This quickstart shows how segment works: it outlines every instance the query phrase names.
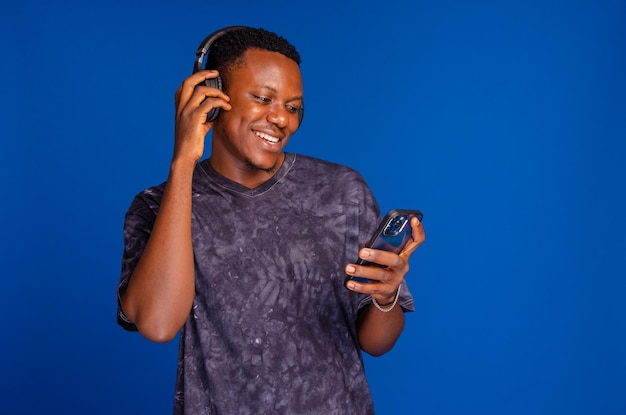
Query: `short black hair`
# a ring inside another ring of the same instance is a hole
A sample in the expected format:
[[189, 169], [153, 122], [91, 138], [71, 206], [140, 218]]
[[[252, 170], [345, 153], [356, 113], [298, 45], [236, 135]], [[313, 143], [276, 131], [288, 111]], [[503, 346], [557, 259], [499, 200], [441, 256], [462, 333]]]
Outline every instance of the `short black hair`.
[[301, 60], [300, 55], [294, 46], [285, 38], [267, 30], [260, 28], [243, 27], [241, 28], [228, 31], [218, 38], [211, 46], [207, 58], [205, 69], [217, 69], [222, 76], [226, 75], [233, 65], [241, 63], [244, 53], [250, 49], [259, 49], [279, 53], [294, 61], [300, 66]]

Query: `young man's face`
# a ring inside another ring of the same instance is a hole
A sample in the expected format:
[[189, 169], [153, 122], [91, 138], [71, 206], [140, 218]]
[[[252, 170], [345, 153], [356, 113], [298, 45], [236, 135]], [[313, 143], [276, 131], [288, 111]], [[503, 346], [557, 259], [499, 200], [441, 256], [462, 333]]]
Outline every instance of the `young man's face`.
[[224, 176], [250, 187], [257, 185], [267, 180], [281, 164], [284, 158], [282, 152], [290, 137], [296, 130], [299, 124], [297, 110], [303, 103], [302, 99], [303, 91], [301, 73], [297, 63], [281, 54], [258, 49], [249, 49], [243, 56], [243, 63], [235, 65], [228, 74], [225, 92], [230, 98], [231, 111], [222, 111], [214, 125], [212, 153], [210, 161], [213, 167]]

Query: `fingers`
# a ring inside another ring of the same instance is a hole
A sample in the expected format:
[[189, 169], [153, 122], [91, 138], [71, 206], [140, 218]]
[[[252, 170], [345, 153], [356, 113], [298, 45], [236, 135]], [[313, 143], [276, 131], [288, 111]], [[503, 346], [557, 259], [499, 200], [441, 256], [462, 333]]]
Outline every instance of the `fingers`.
[[346, 287], [353, 291], [373, 295], [384, 298], [389, 298], [393, 297], [398, 287], [402, 282], [409, 270], [409, 259], [414, 251], [425, 241], [425, 233], [422, 224], [415, 216], [411, 221], [412, 233], [411, 238], [400, 254], [369, 248], [364, 248], [359, 251], [359, 258], [381, 266], [373, 266], [352, 264], [348, 264], [345, 269], [346, 274], [350, 276], [365, 278], [371, 281], [364, 283], [352, 280], [346, 280]]
[[204, 85], [204, 81], [218, 76], [218, 71], [199, 71], [186, 78], [175, 93], [175, 134], [174, 159], [185, 162], [194, 163], [200, 159], [204, 151], [204, 140], [213, 123], [207, 122], [207, 114], [214, 108], [221, 108], [228, 111], [232, 108], [229, 102], [230, 98], [221, 90]]
[[195, 73], [185, 79], [176, 92], [175, 96], [176, 112], [177, 119], [183, 112], [197, 111], [198, 109], [206, 115], [211, 109], [218, 107], [227, 110], [231, 109], [229, 102], [230, 98], [222, 91], [216, 88], [205, 86], [204, 81], [208, 79], [215, 78], [219, 75], [217, 71], [208, 70], [204, 70]]
[[396, 285], [390, 285], [379, 282], [373, 282], [365, 283], [352, 280], [346, 280], [346, 287], [352, 291], [365, 294], [376, 296], [378, 301], [384, 304], [391, 302], [395, 296], [395, 294], [400, 283]]
[[[386, 268], [399, 268], [403, 267], [406, 262], [406, 259], [399, 256], [398, 254], [388, 251], [370, 248], [362, 248], [358, 254], [360, 259], [372, 263], [380, 265], [383, 269]], [[366, 271], [367, 270], [372, 267], [365, 266]]]
[[346, 280], [346, 287], [352, 291], [375, 296], [377, 300], [383, 304], [386, 304], [392, 301], [399, 286], [403, 280], [404, 273], [399, 272], [389, 269], [371, 266], [361, 266], [353, 264], [349, 264], [346, 268], [346, 274], [352, 276], [366, 278], [370, 282], [362, 282], [351, 279]]
[[425, 233], [422, 224], [416, 216], [411, 219], [412, 236], [408, 243], [405, 246], [400, 255], [401, 256], [408, 260], [412, 254], [425, 240]]
[[363, 278], [370, 281], [361, 283], [368, 286], [373, 285], [378, 283], [396, 285], [402, 280], [402, 274], [399, 274], [394, 271], [387, 268], [349, 264], [345, 269], [346, 274], [360, 279]]
[[208, 70], [202, 70], [204, 71], [199, 71], [193, 74], [184, 80], [177, 90], [175, 95], [176, 103], [183, 102], [187, 102], [190, 98], [193, 93], [195, 88], [206, 80], [211, 78], [215, 78], [220, 74], [216, 71]]
[[360, 258], [378, 265], [369, 265], [347, 264], [345, 271], [347, 275], [364, 278], [376, 282], [397, 286], [402, 280], [408, 271], [409, 267], [408, 261], [395, 253], [367, 248], [363, 248], [359, 253]]

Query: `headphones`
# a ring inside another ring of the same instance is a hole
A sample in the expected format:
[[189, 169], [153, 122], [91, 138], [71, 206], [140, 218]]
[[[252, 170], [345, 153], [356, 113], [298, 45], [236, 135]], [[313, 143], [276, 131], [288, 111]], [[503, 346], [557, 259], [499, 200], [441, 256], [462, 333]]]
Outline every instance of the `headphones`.
[[[211, 47], [215, 41], [225, 34], [229, 32], [244, 29], [250, 29], [246, 26], [229, 26], [218, 30], [207, 36], [200, 44], [196, 52], [196, 59], [194, 63], [193, 74], [203, 69], [203, 62], [210, 51]], [[203, 81], [203, 85], [221, 90], [223, 90], [223, 85], [221, 76], [219, 75], [215, 78], [210, 78]], [[207, 115], [207, 122], [212, 122], [216, 120], [220, 112], [221, 108], [217, 107], [218, 108], [212, 108]], [[304, 104], [302, 103], [298, 108], [297, 112], [298, 120], [298, 129], [301, 124], [304, 114]], [[210, 69], [205, 64], [205, 69]]]

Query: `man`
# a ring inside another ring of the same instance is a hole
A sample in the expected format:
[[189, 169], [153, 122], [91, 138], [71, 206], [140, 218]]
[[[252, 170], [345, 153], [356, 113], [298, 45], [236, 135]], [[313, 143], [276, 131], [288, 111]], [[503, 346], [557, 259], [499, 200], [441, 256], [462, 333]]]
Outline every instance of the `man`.
[[[412, 238], [400, 255], [372, 249], [360, 249], [380, 220], [378, 207], [362, 177], [350, 168], [283, 151], [299, 124], [303, 95], [299, 53], [283, 38], [262, 29], [246, 28], [225, 33], [210, 50], [223, 81], [223, 91], [203, 85], [204, 80], [218, 77], [217, 70], [201, 70], [188, 77], [176, 92], [176, 120], [174, 152], [167, 182], [139, 193], [126, 215], [123, 267], [118, 293], [120, 325], [158, 343], [169, 341], [180, 331], [180, 347], [174, 410], [175, 414], [372, 414], [373, 406], [363, 367], [361, 350], [377, 356], [390, 350], [404, 327], [403, 311], [413, 310], [412, 298], [404, 285], [410, 255], [425, 238], [418, 219], [412, 219]], [[211, 156], [199, 163], [204, 151], [204, 138], [212, 128]], [[364, 267], [352, 263], [357, 256], [385, 267]], [[372, 283], [344, 282], [345, 274], [372, 279]], [[207, 114], [216, 107], [222, 111], [214, 122], [207, 122]]]

